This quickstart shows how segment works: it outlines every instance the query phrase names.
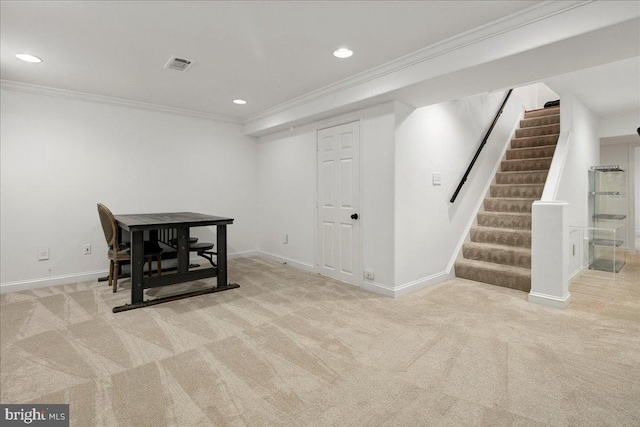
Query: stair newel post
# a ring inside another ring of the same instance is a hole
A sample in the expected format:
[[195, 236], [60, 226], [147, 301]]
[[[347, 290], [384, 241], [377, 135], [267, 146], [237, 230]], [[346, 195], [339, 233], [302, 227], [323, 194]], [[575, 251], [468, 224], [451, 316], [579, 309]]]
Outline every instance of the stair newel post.
[[567, 211], [568, 203], [559, 201], [535, 201], [532, 207], [531, 287], [528, 300], [533, 303], [560, 308], [566, 308], [570, 302], [569, 283], [568, 273], [565, 260], [569, 253], [569, 241]]

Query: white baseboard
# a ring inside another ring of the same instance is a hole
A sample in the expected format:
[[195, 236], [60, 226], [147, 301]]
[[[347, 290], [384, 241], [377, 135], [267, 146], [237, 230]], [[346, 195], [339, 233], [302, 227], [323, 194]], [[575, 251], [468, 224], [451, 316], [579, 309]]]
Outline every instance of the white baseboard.
[[[4, 283], [0, 284], [0, 293], [4, 293], [15, 292], [48, 287], [62, 285], [84, 281], [94, 281], [109, 274], [109, 269], [63, 275], [57, 276]], [[226, 257], [229, 259], [242, 258], [246, 258], [259, 255], [257, 251], [247, 251], [230, 254]], [[210, 261], [196, 255], [190, 258], [191, 263], [205, 264]], [[163, 261], [163, 266], [170, 267], [170, 262], [167, 266]]]
[[368, 280], [363, 283], [362, 288], [367, 291], [380, 295], [388, 297], [395, 298], [395, 293], [394, 289], [386, 285]]
[[453, 268], [448, 274], [446, 270], [417, 280], [407, 283], [398, 287], [394, 288], [394, 297], [399, 297], [413, 293], [428, 286], [430, 286], [438, 284], [448, 280], [455, 276]]
[[262, 251], [256, 251], [254, 254], [279, 263], [290, 265], [297, 268], [307, 271], [315, 273], [316, 271], [314, 265], [306, 262], [282, 256], [277, 255], [270, 253]]
[[[68, 284], [83, 281], [94, 281], [109, 274], [108, 269], [93, 271], [19, 281], [0, 284], [0, 293], [8, 293]], [[404, 296], [417, 291], [425, 287], [443, 282], [451, 278], [453, 272], [448, 273], [445, 271], [410, 282], [395, 288], [371, 281], [365, 281], [362, 285], [363, 289], [374, 293], [393, 298]], [[246, 251], [227, 255], [228, 259], [245, 258], [259, 256], [280, 263], [286, 264], [312, 273], [316, 272], [314, 265], [306, 262], [261, 251]], [[207, 259], [197, 256], [190, 257], [190, 263], [208, 263]]]
[[363, 284], [363, 289], [374, 293], [393, 298], [401, 297], [418, 291], [423, 288], [441, 283], [452, 278], [453, 273], [448, 273], [444, 271], [401, 285], [397, 287], [390, 287], [390, 286], [366, 280]]
[[530, 292], [528, 296], [528, 302], [537, 304], [554, 308], [559, 308], [564, 309], [569, 305], [571, 296], [569, 292], [564, 297], [557, 297], [549, 295], [531, 292]]
[[[450, 278], [446, 272], [441, 272], [430, 276], [413, 281], [396, 288], [369, 280], [365, 280], [362, 284], [362, 288], [367, 291], [388, 297], [395, 298], [415, 292], [425, 287], [443, 282]], [[314, 265], [312, 264], [262, 251], [258, 251], [257, 255], [273, 261], [293, 266], [313, 273], [317, 272]], [[356, 286], [360, 286], [359, 284], [349, 283]]]
[[259, 255], [259, 252], [255, 251], [246, 251], [242, 252], [239, 252], [231, 254], [228, 254], [227, 258], [229, 259], [244, 258], [249, 258], [254, 257]]
[[571, 274], [568, 280], [569, 282], [569, 284], [571, 284], [580, 277], [581, 277], [585, 270], [588, 270], [588, 265], [584, 265]]
[[0, 293], [5, 293], [23, 291], [67, 284], [83, 281], [92, 281], [109, 274], [108, 269], [95, 271], [79, 273], [42, 278], [11, 282], [0, 284]]

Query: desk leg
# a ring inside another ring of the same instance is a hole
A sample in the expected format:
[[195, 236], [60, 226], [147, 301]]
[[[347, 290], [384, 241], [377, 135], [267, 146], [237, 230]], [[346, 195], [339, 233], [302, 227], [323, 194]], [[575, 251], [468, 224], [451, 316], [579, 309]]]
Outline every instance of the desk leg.
[[143, 231], [133, 231], [131, 234], [131, 287], [131, 303], [134, 304], [143, 302], [144, 291], [143, 287], [144, 247]]
[[189, 264], [189, 244], [190, 232], [189, 228], [177, 228], [177, 273], [184, 273], [188, 272]]
[[[114, 313], [155, 305], [189, 297], [239, 288], [238, 284], [229, 284], [227, 276], [227, 244], [226, 225], [217, 225], [217, 272], [205, 271], [203, 270], [188, 272], [189, 262], [189, 228], [178, 228], [178, 254], [178, 273], [187, 273], [186, 276], [194, 279], [212, 277], [213, 273], [217, 273], [217, 286], [213, 288], [203, 289], [178, 295], [143, 301], [144, 295], [143, 281], [144, 247], [143, 232], [131, 232], [131, 267], [132, 291], [131, 304], [112, 308]], [[151, 287], [170, 285], [183, 281], [181, 280], [170, 280], [172, 275], [162, 276], [163, 282], [157, 282]]]
[[227, 250], [226, 225], [217, 225], [217, 268], [218, 272], [217, 277], [217, 288], [225, 287], [228, 285], [227, 274]]

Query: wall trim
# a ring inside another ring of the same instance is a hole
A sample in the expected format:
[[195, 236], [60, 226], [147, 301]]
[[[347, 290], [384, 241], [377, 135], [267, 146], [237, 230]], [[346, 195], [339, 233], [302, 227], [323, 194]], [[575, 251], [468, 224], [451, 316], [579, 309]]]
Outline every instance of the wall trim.
[[394, 289], [386, 285], [372, 281], [368, 280], [368, 281], [363, 282], [362, 289], [366, 290], [366, 291], [391, 298], [395, 298], [395, 294]]
[[0, 284], [0, 292], [1, 294], [49, 287], [63, 285], [83, 281], [94, 281], [101, 277], [109, 274], [108, 268], [103, 270], [99, 270], [65, 275], [53, 276], [45, 278], [32, 279], [20, 281], [10, 282]]
[[189, 117], [237, 124], [242, 124], [241, 120], [226, 116], [171, 107], [112, 97], [49, 87], [7, 80], [0, 80], [0, 87], [3, 89], [67, 99], [117, 106], [155, 112], [165, 113]]
[[[227, 255], [227, 259], [248, 258], [259, 256], [259, 252], [257, 251], [244, 251], [242, 252], [238, 252], [230, 254]], [[199, 258], [203, 260], [208, 262], [206, 259], [198, 257]]]
[[500, 35], [591, 3], [591, 1], [569, 4], [554, 2], [544, 2], [454, 36], [355, 75], [260, 112], [248, 116], [241, 122], [244, 124], [265, 119], [269, 117], [304, 105], [329, 95], [341, 92], [370, 81], [399, 71], [404, 69]]
[[575, 281], [581, 277], [588, 268], [588, 264], [585, 264], [574, 271], [570, 276], [568, 280], [570, 285]]
[[453, 278], [454, 274], [453, 270], [447, 270], [406, 283], [394, 288], [394, 298], [401, 297], [413, 293], [426, 287], [442, 283]]
[[557, 297], [540, 293], [530, 292], [528, 296], [528, 302], [550, 307], [564, 309], [569, 305], [571, 296], [569, 292], [562, 297]]
[[316, 273], [315, 268], [313, 264], [298, 260], [266, 252], [262, 251], [256, 251], [255, 255], [280, 263], [289, 265], [309, 272]]
[[[100, 270], [48, 277], [44, 278], [32, 279], [4, 283], [0, 284], [0, 294], [12, 292], [16, 292], [42, 288], [69, 284], [81, 281], [95, 281], [102, 277], [109, 275], [108, 269]], [[245, 251], [227, 255], [227, 259], [246, 258], [257, 256], [259, 253], [255, 251]], [[210, 261], [196, 255], [189, 258], [191, 263], [207, 263]]]
[[364, 282], [362, 288], [367, 291], [392, 298], [398, 298], [418, 291], [426, 287], [442, 283], [453, 278], [453, 272], [442, 271], [404, 284], [397, 287], [392, 287], [376, 282], [368, 280]]

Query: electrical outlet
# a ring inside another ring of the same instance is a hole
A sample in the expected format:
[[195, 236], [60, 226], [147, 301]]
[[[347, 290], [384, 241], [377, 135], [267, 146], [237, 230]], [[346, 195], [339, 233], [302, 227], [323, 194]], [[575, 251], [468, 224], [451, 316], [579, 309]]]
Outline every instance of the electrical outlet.
[[374, 280], [375, 276], [375, 273], [373, 271], [369, 270], [365, 270], [364, 272], [364, 276], [365, 278], [370, 280]]
[[435, 185], [441, 185], [442, 179], [441, 173], [439, 172], [434, 172], [432, 175], [432, 184]]
[[91, 245], [89, 244], [85, 244], [83, 247], [83, 253], [84, 255], [88, 255], [91, 254]]
[[46, 248], [39, 248], [38, 251], [38, 260], [42, 261], [43, 260], [49, 260], [50, 256], [49, 252], [49, 248], [48, 247]]

